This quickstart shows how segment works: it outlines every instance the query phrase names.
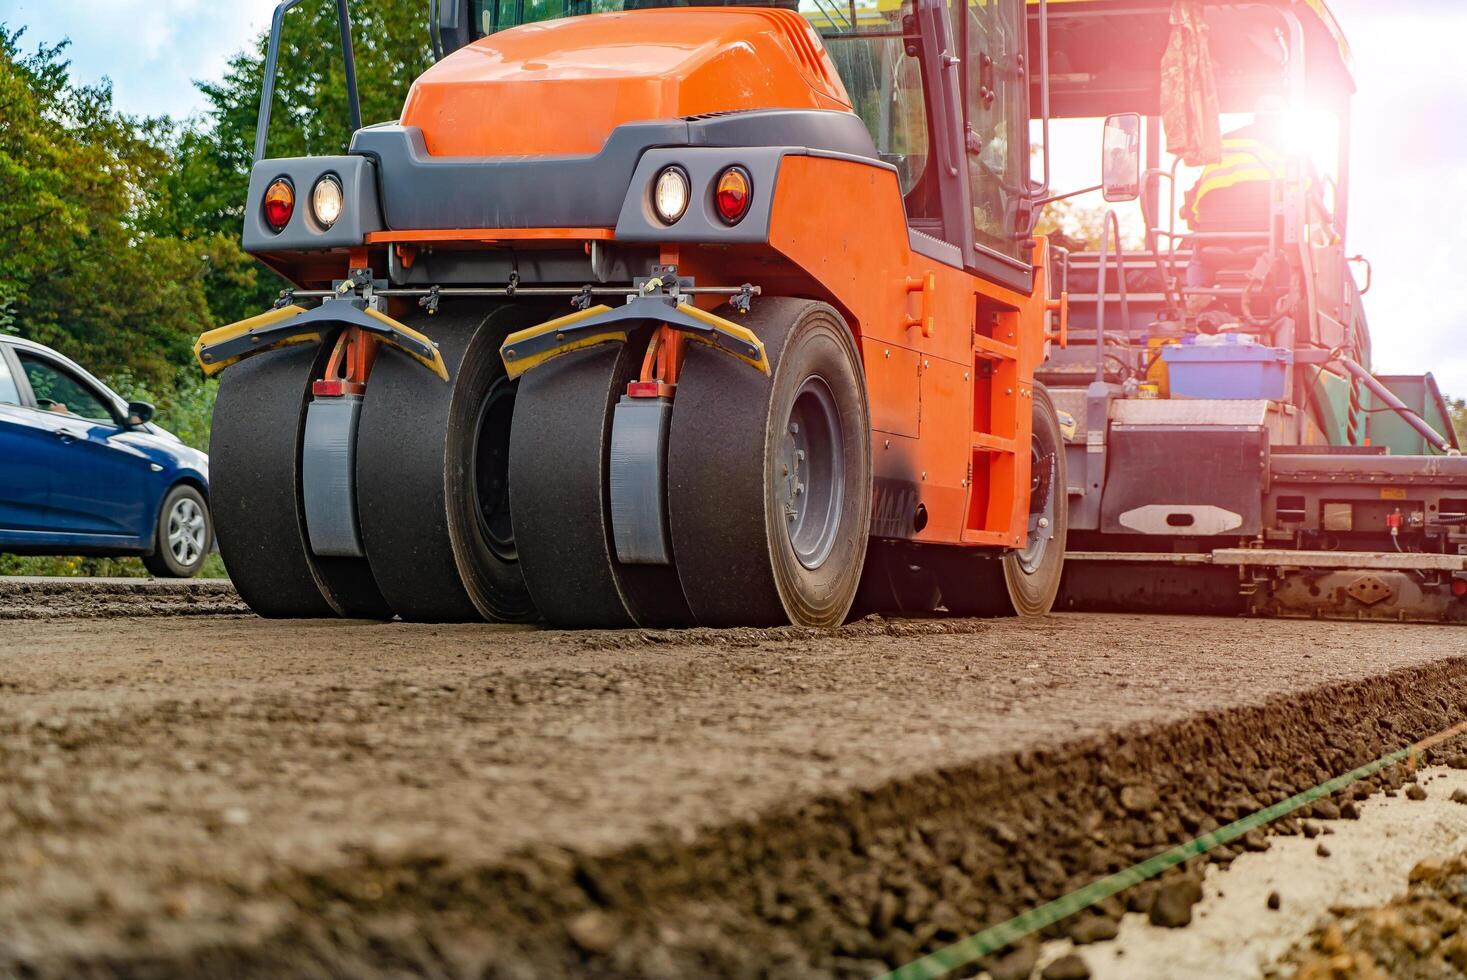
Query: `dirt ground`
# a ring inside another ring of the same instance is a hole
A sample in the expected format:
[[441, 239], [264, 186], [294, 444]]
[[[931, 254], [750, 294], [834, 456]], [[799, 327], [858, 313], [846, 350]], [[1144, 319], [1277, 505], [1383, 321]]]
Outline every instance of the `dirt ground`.
[[[1467, 853], [1459, 840], [1457, 849], [1420, 860], [1398, 883], [1400, 890], [1393, 898], [1375, 905], [1340, 903], [1286, 957], [1275, 974], [1298, 980], [1451, 980], [1467, 976]], [[1467, 789], [1459, 778], [1449, 806], [1467, 805]]]
[[[1467, 641], [1451, 628], [1064, 614], [1036, 621], [864, 621], [828, 634], [802, 630], [572, 633], [505, 627], [267, 621], [218, 615], [183, 618], [0, 621], [0, 973], [114, 975], [380, 975], [429, 972], [449, 976], [874, 974], [1467, 717]], [[1141, 909], [1155, 892], [1142, 885], [1127, 901]]]
[[[1075, 945], [1067, 939], [1047, 943], [1041, 957], [1043, 965], [1075, 952], [1088, 964], [1093, 980], [1175, 980], [1181, 976], [1219, 980], [1333, 980], [1329, 972], [1299, 972], [1299, 951], [1310, 947], [1336, 915], [1385, 905], [1404, 891], [1408, 871], [1420, 862], [1467, 851], [1467, 807], [1452, 798], [1467, 799], [1467, 770], [1438, 766], [1417, 771], [1420, 794], [1380, 793], [1359, 803], [1353, 819], [1311, 820], [1311, 834], [1270, 838], [1268, 849], [1240, 854], [1228, 867], [1208, 867], [1201, 899], [1186, 929], [1162, 928], [1139, 914], [1124, 915], [1114, 940]], [[1418, 971], [1419, 976], [1453, 976], [1438, 968]], [[1451, 760], [1467, 768], [1467, 754]], [[1401, 975], [1387, 959], [1387, 975]], [[1294, 955], [1280, 962], [1293, 946]]]

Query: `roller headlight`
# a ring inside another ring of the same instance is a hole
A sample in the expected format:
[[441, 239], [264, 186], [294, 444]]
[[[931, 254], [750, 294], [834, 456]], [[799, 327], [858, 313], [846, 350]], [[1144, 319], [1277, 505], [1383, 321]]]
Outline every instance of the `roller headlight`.
[[690, 183], [686, 174], [680, 167], [670, 166], [661, 171], [654, 182], [652, 195], [654, 211], [664, 224], [671, 225], [681, 218], [687, 207], [690, 196]]
[[343, 209], [344, 195], [342, 186], [338, 178], [329, 174], [320, 178], [314, 186], [311, 196], [311, 208], [314, 219], [324, 229], [329, 229], [339, 217]]

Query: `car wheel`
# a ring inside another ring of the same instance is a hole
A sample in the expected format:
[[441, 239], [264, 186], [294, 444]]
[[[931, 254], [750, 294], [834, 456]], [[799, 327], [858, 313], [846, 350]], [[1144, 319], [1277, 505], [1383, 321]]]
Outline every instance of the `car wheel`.
[[199, 492], [189, 485], [177, 485], [168, 492], [160, 508], [155, 533], [155, 552], [142, 558], [149, 571], [160, 577], [187, 578], [197, 574], [213, 545], [214, 533], [207, 505]]

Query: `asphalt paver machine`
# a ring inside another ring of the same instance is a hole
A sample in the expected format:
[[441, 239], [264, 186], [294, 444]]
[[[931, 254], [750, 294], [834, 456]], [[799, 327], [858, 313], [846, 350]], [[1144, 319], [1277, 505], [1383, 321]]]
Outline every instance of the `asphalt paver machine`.
[[[1350, 55], [1339, 26], [1319, 0], [1242, 3], [1157, 0], [1080, 0], [1055, 5], [1048, 18], [1050, 103], [1055, 118], [1081, 119], [1130, 112], [1145, 161], [1140, 227], [1108, 217], [1102, 243], [1076, 248], [1057, 272], [1069, 294], [1069, 342], [1036, 375], [1078, 424], [1067, 440], [1071, 556], [1062, 593], [1063, 606], [1456, 622], [1467, 618], [1467, 460], [1461, 459], [1446, 406], [1431, 375], [1375, 377], [1362, 294], [1369, 290], [1369, 263], [1348, 253]], [[1241, 121], [1270, 98], [1283, 118], [1276, 160], [1223, 158], [1213, 172], [1215, 187], [1263, 169], [1264, 212], [1252, 226], [1193, 229], [1177, 220], [1189, 197], [1181, 158], [1167, 155], [1212, 113]], [[1038, 12], [1031, 7], [1031, 39], [1042, 31]], [[1335, 146], [1320, 155], [1321, 132]]]

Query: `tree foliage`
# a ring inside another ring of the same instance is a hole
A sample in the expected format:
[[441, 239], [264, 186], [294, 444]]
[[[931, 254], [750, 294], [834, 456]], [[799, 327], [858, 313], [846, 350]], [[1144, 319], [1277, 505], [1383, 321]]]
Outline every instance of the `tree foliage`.
[[1467, 400], [1460, 398], [1448, 399], [1450, 417], [1460, 444], [1467, 448]]
[[[207, 109], [192, 121], [131, 117], [114, 110], [110, 84], [82, 85], [71, 79], [64, 44], [26, 49], [22, 29], [0, 25], [0, 250], [0, 328], [54, 346], [110, 381], [121, 393], [156, 401], [162, 422], [196, 445], [205, 445], [214, 385], [204, 383], [192, 358], [192, 342], [203, 329], [251, 316], [269, 305], [284, 282], [241, 250], [240, 240], [262, 83], [267, 37], [246, 38], [221, 79], [199, 83]], [[273, 157], [343, 153], [351, 134], [335, 4], [330, 0], [311, 0], [294, 9], [286, 19], [268, 154]], [[425, 5], [352, 0], [353, 40], [363, 119], [368, 122], [396, 119], [412, 80], [430, 64]]]
[[[221, 79], [198, 84], [208, 106], [200, 123], [181, 132], [176, 143], [177, 166], [171, 177], [172, 229], [183, 237], [200, 240], [222, 237], [236, 245], [242, 225], [264, 72], [267, 38], [262, 34], [231, 60]], [[311, 0], [288, 13], [283, 30], [267, 155], [271, 157], [342, 154], [347, 149], [351, 134], [344, 66], [334, 3], [329, 0]], [[363, 121], [369, 123], [396, 119], [412, 81], [431, 63], [425, 4], [386, 4], [377, 0], [354, 0], [350, 3], [354, 55]], [[233, 266], [215, 266], [208, 284], [210, 306], [218, 322], [229, 322], [258, 312], [284, 284], [276, 276], [240, 254]]]
[[0, 326], [57, 347], [103, 372], [125, 368], [154, 383], [171, 382], [208, 312], [204, 286], [210, 249], [153, 230], [159, 212], [167, 207], [168, 122], [123, 116], [113, 109], [110, 84], [78, 85], [70, 80], [63, 44], [21, 53], [21, 31], [0, 27], [0, 246], [6, 258], [0, 270]]

